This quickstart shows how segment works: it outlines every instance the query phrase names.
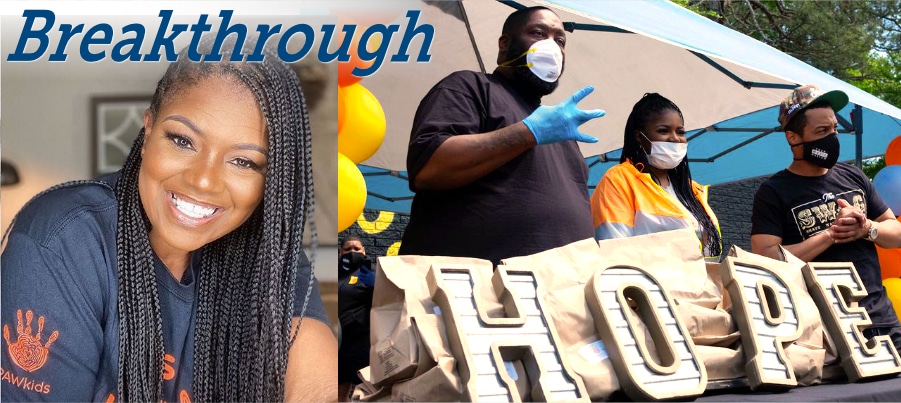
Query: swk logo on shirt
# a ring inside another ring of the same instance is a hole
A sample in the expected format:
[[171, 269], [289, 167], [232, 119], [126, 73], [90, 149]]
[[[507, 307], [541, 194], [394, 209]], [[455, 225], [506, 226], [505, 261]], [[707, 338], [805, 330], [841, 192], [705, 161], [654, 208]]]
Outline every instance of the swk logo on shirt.
[[[33, 333], [32, 323], [34, 314], [30, 309], [26, 311], [24, 317], [21, 308], [17, 312], [16, 328], [17, 336], [14, 342], [11, 338], [9, 324], [3, 324], [3, 336], [7, 346], [7, 352], [13, 364], [25, 371], [31, 373], [43, 367], [46, 363], [51, 345], [56, 341], [59, 335], [59, 331], [53, 331], [45, 341], [41, 341], [45, 320], [43, 316], [38, 316], [36, 332]], [[20, 388], [45, 394], [50, 392], [50, 384], [46, 382], [37, 382], [24, 376], [18, 376], [7, 370], [0, 369], [2, 380]]]
[[22, 369], [28, 372], [33, 372], [43, 366], [46, 362], [49, 352], [50, 347], [57, 339], [59, 335], [59, 331], [53, 331], [44, 344], [41, 340], [45, 319], [42, 315], [38, 317], [36, 334], [32, 335], [32, 330], [33, 311], [27, 310], [25, 314], [25, 322], [23, 327], [23, 318], [22, 311], [20, 308], [17, 312], [17, 340], [11, 343], [9, 325], [3, 324], [3, 335], [7, 345], [7, 350], [13, 363]]
[[791, 209], [799, 232], [804, 240], [816, 234], [829, 228], [834, 222], [839, 210], [836, 199], [841, 198], [846, 200], [850, 200], [850, 205], [857, 207], [865, 216], [867, 212], [866, 203], [861, 190], [852, 190], [841, 194], [825, 193], [819, 198], [797, 206]]

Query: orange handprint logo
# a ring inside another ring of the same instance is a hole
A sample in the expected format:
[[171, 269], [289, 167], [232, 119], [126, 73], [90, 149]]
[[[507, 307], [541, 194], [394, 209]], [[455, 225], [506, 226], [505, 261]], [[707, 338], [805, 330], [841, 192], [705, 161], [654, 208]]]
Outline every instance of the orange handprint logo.
[[22, 311], [20, 308], [17, 312], [17, 329], [18, 337], [15, 343], [10, 342], [10, 336], [9, 325], [3, 324], [3, 335], [8, 347], [8, 353], [14, 364], [28, 372], [32, 372], [42, 367], [46, 362], [48, 355], [50, 346], [57, 338], [60, 332], [54, 331], [43, 346], [41, 343], [41, 335], [45, 320], [43, 316], [38, 316], [38, 329], [34, 336], [31, 335], [32, 331], [31, 323], [33, 318], [33, 314], [31, 310], [27, 310], [25, 316], [26, 321], [23, 328]]

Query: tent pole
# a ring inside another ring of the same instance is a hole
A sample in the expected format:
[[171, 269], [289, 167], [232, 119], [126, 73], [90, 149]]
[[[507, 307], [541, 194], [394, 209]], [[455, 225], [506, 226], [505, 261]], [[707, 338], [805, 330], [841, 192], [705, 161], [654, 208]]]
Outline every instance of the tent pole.
[[475, 55], [482, 73], [486, 73], [487, 72], [477, 45], [472, 31], [471, 25], [466, 12], [466, 8], [464, 6], [462, 1], [459, 1], [459, 7], [460, 13], [464, 23], [471, 42], [473, 48], [475, 52]]
[[863, 115], [862, 108], [859, 104], [855, 104], [853, 114], [852, 122], [856, 136], [855, 137], [855, 166], [862, 169], [862, 146], [863, 124]]

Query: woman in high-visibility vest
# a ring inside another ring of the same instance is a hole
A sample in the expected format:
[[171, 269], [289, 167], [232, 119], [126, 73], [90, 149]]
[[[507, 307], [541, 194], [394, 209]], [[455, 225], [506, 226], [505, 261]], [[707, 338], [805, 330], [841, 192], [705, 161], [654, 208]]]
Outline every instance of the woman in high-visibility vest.
[[623, 152], [619, 164], [609, 169], [598, 183], [591, 199], [591, 204], [596, 240], [619, 238], [677, 229], [690, 228], [696, 231], [705, 256], [709, 259], [717, 259], [722, 251], [722, 240], [717, 219], [707, 202], [709, 186], [702, 186], [692, 180], [686, 155], [687, 144], [682, 113], [673, 102], [656, 93], [647, 93], [637, 102], [629, 116], [625, 127]]

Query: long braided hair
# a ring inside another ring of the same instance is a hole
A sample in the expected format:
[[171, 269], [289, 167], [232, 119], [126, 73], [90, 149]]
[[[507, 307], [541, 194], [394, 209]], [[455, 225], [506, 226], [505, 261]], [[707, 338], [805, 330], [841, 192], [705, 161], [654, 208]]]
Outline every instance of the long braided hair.
[[[630, 161], [639, 171], [644, 172], [649, 164], [646, 153], [635, 135], [649, 122], [664, 112], [670, 110], [677, 112], [681, 119], [684, 120], [681, 110], [670, 100], [656, 93], [646, 93], [634, 106], [628, 118], [624, 131], [624, 143], [620, 162]], [[699, 201], [694, 195], [691, 176], [687, 156], [674, 168], [668, 171], [670, 176], [674, 190], [679, 200], [691, 213], [699, 223], [707, 236], [705, 246], [712, 256], [719, 256], [722, 251], [720, 232]]]
[[[246, 222], [230, 233], [203, 248], [195, 331], [193, 401], [275, 401], [283, 399], [288, 352], [298, 329], [292, 329], [295, 287], [302, 254], [301, 245], [305, 221], [313, 215], [313, 184], [309, 119], [304, 97], [295, 74], [271, 49], [264, 52], [264, 61], [258, 63], [228, 62], [233, 51], [252, 53], [256, 44], [249, 41], [236, 50], [233, 39], [222, 46], [223, 62], [190, 62], [184, 49], [158, 83], [150, 109], [154, 119], [162, 106], [200, 80], [212, 77], [236, 79], [254, 94], [266, 123], [269, 154], [262, 201]], [[150, 224], [143, 210], [138, 190], [138, 173], [142, 164], [141, 150], [146, 136], [142, 128], [125, 163], [115, 188], [119, 212], [117, 233], [119, 345], [118, 395], [121, 401], [160, 401], [164, 353], [159, 296], [157, 291], [153, 252], [148, 239]], [[201, 54], [210, 53], [213, 38], [207, 34], [198, 47]], [[307, 288], [303, 306], [304, 311], [311, 289]], [[304, 274], [312, 287], [312, 272]]]

